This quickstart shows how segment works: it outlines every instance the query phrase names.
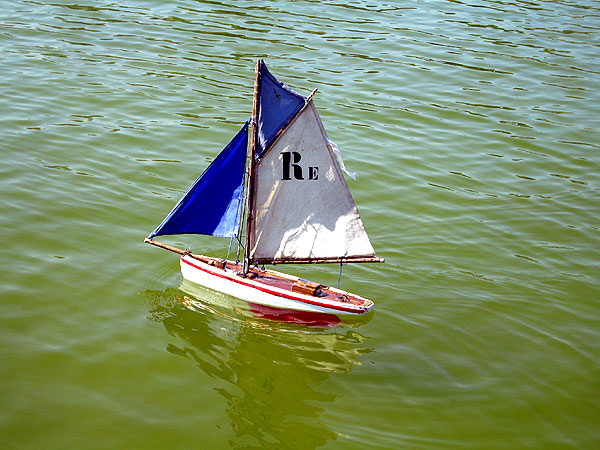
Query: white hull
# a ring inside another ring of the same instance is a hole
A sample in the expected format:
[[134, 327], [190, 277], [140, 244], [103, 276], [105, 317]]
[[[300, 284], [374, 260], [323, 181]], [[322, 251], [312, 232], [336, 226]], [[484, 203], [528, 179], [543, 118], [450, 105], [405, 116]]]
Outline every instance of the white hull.
[[[184, 255], [181, 259], [181, 271], [184, 278], [189, 281], [251, 303], [277, 308], [308, 312], [355, 316], [368, 313], [373, 308], [373, 303], [356, 295], [332, 288], [326, 288], [337, 299], [308, 295], [282, 288], [259, 281], [261, 277], [255, 279], [242, 277], [236, 274], [234, 264], [230, 263], [231, 269], [227, 268], [223, 269], [203, 262], [190, 255]], [[266, 271], [266, 276], [295, 281], [298, 278], [273, 271]], [[349, 297], [359, 300], [358, 305], [341, 299]]]

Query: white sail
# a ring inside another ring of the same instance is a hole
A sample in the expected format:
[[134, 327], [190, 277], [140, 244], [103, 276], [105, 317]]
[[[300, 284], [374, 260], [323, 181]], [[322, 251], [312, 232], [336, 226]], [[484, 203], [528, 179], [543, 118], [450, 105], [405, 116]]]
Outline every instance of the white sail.
[[313, 102], [309, 101], [307, 105], [292, 121], [265, 153], [255, 169], [255, 188], [254, 213], [250, 239], [250, 258], [257, 263], [280, 262], [293, 262], [297, 260], [348, 260], [375, 257], [374, 251], [339, 166], [335, 154], [328, 144], [326, 134]]

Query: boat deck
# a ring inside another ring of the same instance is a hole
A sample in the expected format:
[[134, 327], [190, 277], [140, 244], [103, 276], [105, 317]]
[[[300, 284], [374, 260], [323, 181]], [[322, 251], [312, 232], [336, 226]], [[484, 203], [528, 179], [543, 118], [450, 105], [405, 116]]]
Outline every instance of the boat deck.
[[[282, 289], [290, 292], [294, 292], [292, 286], [298, 281], [305, 281], [305, 280], [275, 271], [266, 269], [255, 268], [251, 269], [247, 278], [270, 287]], [[361, 297], [338, 289], [323, 285], [320, 285], [319, 291], [314, 295], [315, 299], [351, 304], [359, 307], [368, 308], [372, 307], [372, 301]], [[227, 260], [224, 270], [237, 276], [241, 276], [243, 269], [242, 265]], [[219, 265], [219, 260], [215, 260], [215, 265]]]

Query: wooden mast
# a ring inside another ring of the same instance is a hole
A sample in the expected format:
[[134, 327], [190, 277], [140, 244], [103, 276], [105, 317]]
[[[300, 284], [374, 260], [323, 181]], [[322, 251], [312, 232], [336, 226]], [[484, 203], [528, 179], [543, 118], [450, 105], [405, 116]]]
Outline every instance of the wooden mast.
[[258, 59], [256, 63], [255, 70], [254, 87], [251, 123], [252, 121], [252, 131], [250, 135], [250, 144], [248, 170], [247, 197], [246, 232], [245, 240], [244, 261], [243, 270], [244, 274], [248, 272], [251, 264], [250, 255], [250, 250], [251, 236], [253, 225], [255, 201], [254, 188], [254, 180], [255, 174], [254, 167], [256, 156], [256, 147], [258, 140], [258, 101], [260, 77], [260, 69], [262, 60]]

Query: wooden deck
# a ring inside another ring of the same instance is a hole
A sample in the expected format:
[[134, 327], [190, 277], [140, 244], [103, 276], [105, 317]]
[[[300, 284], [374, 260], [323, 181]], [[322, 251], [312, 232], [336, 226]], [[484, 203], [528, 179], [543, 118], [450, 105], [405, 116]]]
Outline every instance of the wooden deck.
[[[258, 282], [267, 286], [279, 288], [288, 291], [293, 292], [292, 287], [295, 282], [303, 279], [275, 271], [266, 269], [252, 268], [249, 273], [249, 277], [254, 281]], [[327, 286], [321, 285], [321, 289], [314, 297], [320, 299], [355, 305], [361, 307], [368, 307], [373, 304], [371, 301], [341, 290]], [[242, 265], [227, 260], [225, 268], [229, 273], [241, 274], [243, 270]]]

